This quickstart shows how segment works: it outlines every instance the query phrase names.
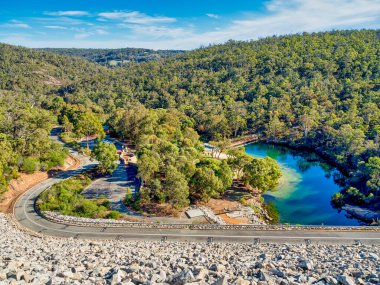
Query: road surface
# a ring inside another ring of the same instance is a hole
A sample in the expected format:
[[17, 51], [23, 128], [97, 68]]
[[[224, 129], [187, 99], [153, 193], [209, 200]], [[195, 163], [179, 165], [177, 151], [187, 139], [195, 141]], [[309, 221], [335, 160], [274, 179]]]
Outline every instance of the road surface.
[[34, 206], [36, 199], [40, 193], [50, 186], [62, 180], [82, 172], [84, 169], [93, 167], [96, 163], [74, 152], [73, 155], [79, 156], [82, 166], [78, 169], [65, 172], [53, 178], [48, 179], [33, 187], [22, 195], [16, 202], [14, 212], [15, 217], [21, 225], [35, 232], [58, 237], [70, 237], [88, 239], [111, 239], [156, 240], [190, 241], [241, 242], [277, 242], [281, 243], [298, 242], [325, 243], [343, 243], [348, 244], [353, 243], [359, 240], [362, 244], [380, 244], [380, 232], [350, 231], [334, 231], [300, 230], [280, 230], [276, 231], [270, 230], [265, 231], [261, 230], [213, 230], [167, 229], [120, 228], [113, 228], [85, 227], [59, 224], [46, 220], [36, 213]]
[[[88, 186], [82, 193], [83, 196], [89, 199], [94, 199], [98, 198], [103, 195], [107, 198], [110, 203], [111, 209], [118, 211], [125, 214], [130, 212], [125, 206], [123, 202], [125, 198], [126, 194], [127, 188], [131, 189], [133, 196], [136, 192], [136, 171], [135, 167], [125, 164], [123, 159], [119, 159], [117, 167], [113, 173], [104, 177], [97, 179]], [[123, 145], [119, 142], [111, 138], [108, 137], [102, 141], [114, 144], [116, 148], [120, 151], [123, 149]], [[90, 148], [92, 148], [93, 146], [92, 142]]]
[[[160, 240], [164, 238], [168, 240], [197, 241], [203, 241], [244, 242], [279, 242], [283, 243], [290, 242], [304, 242], [308, 239], [313, 243], [352, 243], [359, 239], [363, 243], [376, 244], [380, 244], [380, 232], [340, 231], [304, 231], [300, 230], [288, 231], [263, 231], [245, 230], [241, 231], [227, 230], [173, 230], [121, 228], [109, 228], [83, 227], [59, 224], [45, 220], [34, 211], [34, 202], [37, 196], [44, 190], [51, 185], [80, 172], [83, 168], [76, 170], [67, 172], [57, 177], [49, 179], [32, 188], [22, 196], [16, 202], [14, 214], [19, 223], [30, 230], [52, 236], [81, 238], [88, 239], [123, 239]], [[91, 164], [84, 167], [91, 167]]]

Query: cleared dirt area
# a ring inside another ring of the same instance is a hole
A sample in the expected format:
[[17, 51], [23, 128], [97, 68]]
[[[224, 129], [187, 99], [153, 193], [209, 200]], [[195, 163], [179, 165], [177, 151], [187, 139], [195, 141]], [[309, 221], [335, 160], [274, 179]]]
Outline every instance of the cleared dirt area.
[[57, 173], [61, 171], [65, 171], [75, 169], [80, 166], [80, 161], [75, 157], [70, 155], [65, 161], [64, 167], [59, 167], [49, 172], [41, 172], [41, 171], [31, 174], [21, 174], [19, 178], [11, 180], [10, 184], [7, 191], [2, 195], [0, 203], [0, 212], [8, 213], [12, 212], [13, 205], [19, 196], [28, 190], [32, 187], [47, 179]]
[[245, 224], [249, 223], [249, 219], [245, 217], [233, 218], [228, 217], [225, 213], [237, 210], [241, 205], [242, 204], [236, 201], [231, 201], [223, 199], [210, 199], [210, 201], [206, 204], [205, 205], [210, 208], [211, 208], [213, 212], [221, 218], [228, 224]]
[[246, 217], [240, 217], [232, 218], [225, 215], [230, 212], [236, 211], [243, 206], [250, 205], [261, 205], [260, 199], [261, 195], [259, 191], [251, 190], [247, 189], [243, 187], [231, 187], [226, 191], [221, 199], [211, 199], [205, 206], [209, 207], [214, 213], [221, 218], [228, 224], [247, 224], [251, 221]]

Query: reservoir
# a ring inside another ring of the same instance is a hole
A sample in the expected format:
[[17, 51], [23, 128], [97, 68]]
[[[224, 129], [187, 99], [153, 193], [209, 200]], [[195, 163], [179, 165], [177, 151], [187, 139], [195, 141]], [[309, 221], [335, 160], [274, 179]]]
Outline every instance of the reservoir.
[[277, 188], [273, 191], [266, 192], [263, 196], [266, 202], [273, 202], [280, 214], [280, 223], [308, 225], [360, 225], [358, 220], [347, 217], [346, 211], [340, 211], [332, 207], [330, 202], [332, 195], [341, 189], [337, 182], [342, 175], [338, 170], [323, 162], [321, 158], [314, 154], [290, 149], [282, 146], [259, 143], [255, 143], [244, 146], [246, 153], [254, 157], [263, 157], [268, 156], [276, 160], [280, 165], [283, 175]]

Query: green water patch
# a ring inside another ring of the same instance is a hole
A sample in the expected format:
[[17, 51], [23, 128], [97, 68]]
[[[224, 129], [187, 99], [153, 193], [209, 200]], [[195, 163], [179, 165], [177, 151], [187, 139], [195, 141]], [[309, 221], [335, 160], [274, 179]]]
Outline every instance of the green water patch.
[[359, 221], [348, 217], [344, 211], [340, 211], [334, 208], [331, 204], [331, 196], [335, 193], [339, 191], [341, 187], [338, 182], [342, 175], [339, 171], [327, 164], [315, 154], [292, 150], [286, 147], [260, 143], [256, 143], [245, 146], [246, 153], [252, 156], [261, 157], [269, 156], [277, 161], [282, 169], [283, 175], [277, 188], [264, 194], [263, 196], [266, 202], [274, 204], [280, 214], [280, 222], [284, 223], [310, 225], [359, 225]]

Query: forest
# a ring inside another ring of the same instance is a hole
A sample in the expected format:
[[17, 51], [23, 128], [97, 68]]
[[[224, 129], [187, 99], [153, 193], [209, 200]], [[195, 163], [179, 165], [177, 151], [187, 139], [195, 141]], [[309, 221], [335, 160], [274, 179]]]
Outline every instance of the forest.
[[158, 60], [166, 57], [175, 55], [185, 52], [180, 50], [156, 50], [137, 48], [109, 49], [98, 49], [64, 48], [45, 48], [41, 49], [36, 49], [44, 51], [70, 56], [80, 57], [99, 64], [109, 67], [116, 67], [126, 65], [130, 62], [145, 62], [154, 60]]
[[[148, 181], [147, 197], [170, 202], [168, 193], [159, 195], [163, 182], [183, 183], [188, 199], [200, 198], [191, 181], [202, 181], [206, 169], [212, 169], [216, 178], [226, 179], [217, 175], [219, 165], [211, 161], [196, 161], [194, 174], [182, 181], [180, 174], [187, 165], [181, 162], [180, 156], [196, 158], [199, 141], [221, 141], [247, 134], [256, 133], [264, 141], [312, 150], [325, 157], [346, 175], [344, 189], [332, 199], [338, 205], [348, 202], [379, 208], [380, 198], [380, 30], [363, 30], [359, 31], [338, 31], [265, 38], [257, 41], [242, 42], [232, 41], [144, 63], [131, 63], [126, 67], [108, 69], [83, 59], [0, 44], [0, 93], [2, 99], [13, 103], [22, 102], [24, 110], [43, 110], [37, 115], [48, 114], [61, 123], [70, 105], [92, 114], [103, 124], [108, 124], [116, 135], [135, 140], [138, 146], [141, 174]], [[22, 160], [31, 157], [44, 161], [44, 151], [29, 153], [23, 143], [18, 142], [25, 134], [18, 133], [18, 127], [1, 125], [1, 143], [7, 146], [0, 156], [4, 183], [13, 175], [11, 169], [22, 169]], [[157, 158], [151, 165], [153, 155], [160, 147], [176, 154]], [[7, 120], [10, 103], [1, 103], [0, 120]], [[35, 130], [48, 128], [25, 120], [21, 126]], [[22, 159], [15, 162], [9, 161], [9, 154], [14, 150]], [[130, 113], [137, 108], [143, 109], [135, 113], [145, 117], [135, 119]], [[168, 166], [161, 174], [155, 170], [158, 164]], [[219, 189], [219, 182], [215, 179], [215, 189]], [[46, 145], [40, 144], [45, 151], [49, 149]], [[257, 165], [251, 165], [250, 169], [257, 169]], [[175, 163], [167, 162], [175, 157]], [[188, 203], [186, 198], [178, 202]]]

